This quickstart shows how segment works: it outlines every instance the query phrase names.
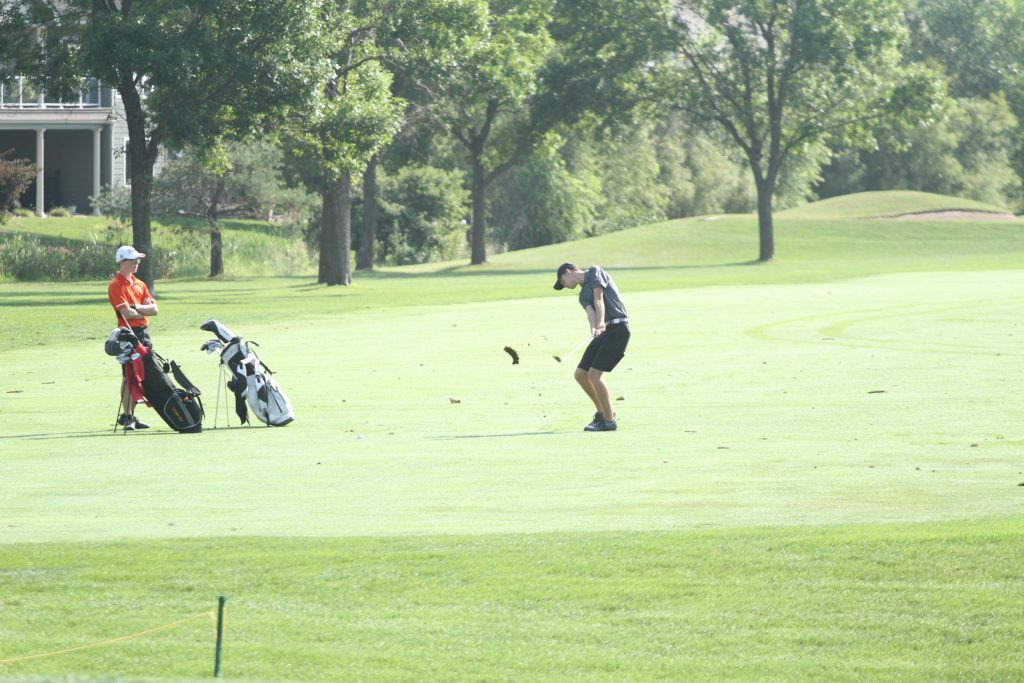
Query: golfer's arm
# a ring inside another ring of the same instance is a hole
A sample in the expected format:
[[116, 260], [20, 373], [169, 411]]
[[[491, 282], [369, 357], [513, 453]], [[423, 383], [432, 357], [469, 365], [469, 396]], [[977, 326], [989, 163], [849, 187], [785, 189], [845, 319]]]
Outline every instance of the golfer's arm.
[[594, 289], [594, 315], [592, 321], [592, 329], [599, 329], [599, 327], [603, 327], [605, 318], [605, 304], [603, 296], [604, 292], [604, 288], [597, 285]]
[[158, 309], [156, 303], [154, 302], [150, 304], [126, 304], [117, 309], [119, 313], [129, 320], [133, 320], [140, 319], [146, 316], [154, 316], [158, 314]]

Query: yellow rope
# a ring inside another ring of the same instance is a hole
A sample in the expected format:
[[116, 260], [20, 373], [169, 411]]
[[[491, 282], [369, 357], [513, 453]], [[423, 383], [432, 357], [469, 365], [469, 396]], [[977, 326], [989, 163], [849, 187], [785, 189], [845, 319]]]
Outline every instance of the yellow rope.
[[210, 611], [191, 616], [172, 623], [124, 636], [92, 644], [75, 647], [52, 652], [17, 657], [6, 659], [0, 659], [0, 665], [16, 662], [42, 658], [64, 654], [98, 647], [166, 630], [208, 615], [214, 620], [214, 628], [216, 628], [216, 618], [214, 612]]

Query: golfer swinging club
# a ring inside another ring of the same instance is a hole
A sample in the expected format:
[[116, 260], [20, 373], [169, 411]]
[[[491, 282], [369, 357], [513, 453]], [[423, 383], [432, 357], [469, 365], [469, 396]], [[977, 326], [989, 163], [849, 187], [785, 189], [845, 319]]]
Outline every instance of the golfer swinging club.
[[592, 421], [585, 427], [585, 431], [615, 431], [617, 427], [616, 416], [611, 406], [610, 392], [603, 378], [604, 372], [611, 372], [623, 357], [630, 338], [627, 315], [616, 285], [610, 275], [599, 266], [592, 266], [584, 272], [572, 263], [564, 263], [558, 268], [554, 290], [573, 289], [582, 285], [578, 300], [587, 313], [593, 338], [587, 347], [575, 371], [575, 378], [594, 404], [597, 410]]

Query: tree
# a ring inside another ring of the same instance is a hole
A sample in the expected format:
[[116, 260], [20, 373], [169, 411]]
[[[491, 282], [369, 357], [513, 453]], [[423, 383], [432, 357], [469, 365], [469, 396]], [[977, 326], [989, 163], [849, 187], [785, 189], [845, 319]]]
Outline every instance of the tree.
[[154, 180], [152, 207], [155, 213], [182, 213], [205, 216], [209, 227], [211, 243], [210, 278], [224, 274], [222, 238], [219, 222], [221, 216], [234, 216], [266, 220], [283, 219], [298, 223], [308, 218], [313, 198], [304, 189], [287, 187], [283, 175], [283, 152], [279, 146], [265, 139], [246, 142], [230, 142], [211, 150], [188, 150], [168, 161]]
[[907, 20], [910, 30], [910, 58], [915, 61], [930, 61], [941, 65], [949, 80], [950, 93], [955, 97], [985, 98], [1004, 91], [1019, 81], [1024, 61], [1024, 42], [1020, 39], [1024, 29], [1024, 6], [1016, 0], [908, 0]]
[[[1017, 0], [907, 0], [909, 8], [907, 14], [911, 36], [909, 56], [916, 61], [923, 61], [940, 66], [947, 78], [951, 95], [958, 98], [989, 99], [1005, 97], [1018, 122], [1024, 122], [1024, 44], [1020, 37], [1024, 31], [1024, 5]], [[1017, 138], [1012, 153], [1017, 175], [1024, 177], [1024, 133], [1018, 125]]]
[[[485, 30], [487, 9], [485, 0], [375, 0], [380, 23], [375, 32], [375, 43], [382, 56], [382, 64], [392, 75], [391, 94], [405, 103], [401, 127], [422, 125], [427, 120], [423, 111], [432, 105], [438, 96], [438, 84], [457, 60], [459, 47], [469, 38], [480, 34]], [[372, 269], [375, 259], [376, 228], [378, 223], [378, 196], [377, 173], [385, 148], [370, 158], [363, 173], [363, 198], [362, 227], [356, 265], [356, 269]]]
[[329, 27], [334, 37], [329, 48], [331, 68], [323, 88], [320, 106], [306, 110], [289, 123], [288, 140], [292, 155], [299, 158], [305, 181], [321, 198], [318, 284], [348, 286], [351, 282], [351, 223], [351, 175], [361, 173], [375, 153], [393, 137], [401, 122], [402, 102], [390, 92], [391, 76], [381, 65], [384, 55], [374, 39], [380, 23], [380, 9], [372, 2], [338, 0], [329, 4], [322, 20]]
[[526, 126], [530, 118], [530, 98], [538, 89], [538, 76], [553, 44], [546, 27], [550, 19], [551, 4], [550, 0], [491, 0], [486, 32], [468, 40], [442, 86], [443, 92], [431, 114], [451, 133], [465, 149], [471, 169], [471, 264], [486, 263], [486, 192], [490, 183], [519, 160], [529, 150], [530, 132]]
[[821, 197], [870, 190], [897, 188], [964, 197], [992, 204], [1020, 209], [1024, 200], [1024, 186], [1014, 170], [1010, 154], [1014, 147], [1019, 124], [1004, 100], [997, 97], [989, 100], [964, 98], [952, 101], [944, 117], [928, 125], [921, 125], [906, 133], [899, 145], [893, 145], [884, 141], [874, 151], [850, 150], [838, 155], [826, 169], [825, 181], [819, 191]]
[[[128, 154], [131, 166], [133, 244], [144, 253], [151, 247], [150, 204], [154, 165], [163, 146], [207, 148], [220, 138], [237, 136], [272, 125], [287, 109], [312, 107], [324, 72], [324, 40], [330, 37], [321, 26], [321, 2], [301, 0], [158, 0], [143, 2], [107, 0], [26, 0], [26, 19], [47, 27], [38, 53], [27, 67], [46, 80], [48, 89], [68, 95], [78, 89], [83, 74], [113, 85], [120, 95], [129, 132]], [[139, 276], [153, 286], [153, 263], [148, 258], [140, 264]]]
[[660, 67], [662, 95], [669, 104], [683, 109], [696, 119], [718, 123], [744, 154], [756, 185], [760, 245], [758, 261], [771, 261], [775, 255], [772, 202], [782, 168], [793, 155], [805, 153], [815, 144], [834, 137], [862, 143], [878, 121], [890, 119], [910, 121], [927, 116], [938, 98], [939, 84], [928, 71], [901, 66], [900, 48], [907, 37], [899, 0], [665, 0], [665, 50], [669, 56]]

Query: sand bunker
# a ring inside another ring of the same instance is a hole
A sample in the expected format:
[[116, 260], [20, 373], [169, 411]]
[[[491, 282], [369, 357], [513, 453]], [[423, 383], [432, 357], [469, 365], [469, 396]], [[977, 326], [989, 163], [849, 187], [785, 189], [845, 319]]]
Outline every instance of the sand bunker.
[[960, 219], [979, 220], [1015, 220], [1018, 218], [1012, 214], [983, 211], [955, 210], [948, 210], [946, 211], [922, 212], [896, 215], [891, 217], [900, 220], [956, 220]]

